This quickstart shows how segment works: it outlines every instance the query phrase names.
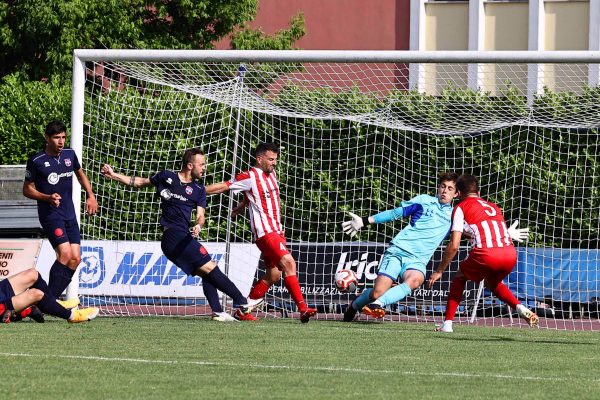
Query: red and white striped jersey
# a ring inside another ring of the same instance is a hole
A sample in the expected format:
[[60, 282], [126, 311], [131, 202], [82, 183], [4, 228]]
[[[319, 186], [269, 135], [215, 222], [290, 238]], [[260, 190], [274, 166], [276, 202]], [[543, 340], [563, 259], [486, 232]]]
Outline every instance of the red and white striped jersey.
[[250, 170], [237, 174], [234, 179], [226, 183], [234, 193], [243, 192], [250, 204], [250, 217], [251, 227], [255, 240], [260, 238], [269, 233], [274, 233], [283, 234], [284, 232], [281, 222], [281, 208], [280, 193], [275, 172], [266, 175], [260, 168], [252, 167]]
[[495, 248], [512, 246], [512, 241], [508, 233], [506, 223], [503, 217], [502, 212], [498, 206], [479, 197], [469, 197], [461, 201], [453, 210], [451, 231], [465, 232], [471, 236], [471, 243], [474, 248]]

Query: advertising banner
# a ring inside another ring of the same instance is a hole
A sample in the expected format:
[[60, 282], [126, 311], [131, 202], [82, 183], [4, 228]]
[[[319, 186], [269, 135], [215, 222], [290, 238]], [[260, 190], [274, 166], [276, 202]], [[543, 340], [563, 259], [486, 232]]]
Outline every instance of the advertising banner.
[[[340, 293], [335, 286], [334, 278], [335, 272], [341, 269], [351, 269], [356, 273], [359, 283], [356, 294], [360, 294], [364, 289], [373, 287], [377, 274], [379, 263], [388, 244], [368, 243], [342, 243], [326, 244], [304, 243], [288, 243], [288, 248], [297, 262], [298, 276], [302, 291], [308, 301], [348, 302], [348, 293]], [[447, 298], [451, 277], [458, 269], [458, 261], [467, 257], [467, 249], [460, 248], [458, 255], [447, 270], [441, 280], [436, 283], [434, 287], [430, 289], [424, 284], [404, 300], [407, 302], [438, 303], [443, 304]], [[277, 284], [270, 288], [270, 294], [291, 301], [288, 291], [283, 284]], [[434, 254], [426, 269], [428, 276], [441, 260], [444, 248], [438, 248]], [[468, 282], [465, 288], [464, 298], [468, 300], [474, 300], [476, 296], [478, 283]], [[264, 264], [261, 259], [259, 266], [259, 275], [265, 270]]]
[[42, 240], [38, 239], [0, 239], [0, 280], [7, 278], [17, 273], [36, 266], [36, 258], [40, 250]]
[[[81, 245], [82, 261], [79, 267], [79, 295], [104, 295], [160, 297], [203, 297], [202, 279], [188, 276], [164, 256], [159, 242], [93, 241], [83, 241]], [[254, 244], [231, 244], [229, 276], [243, 294], [247, 294], [251, 287], [260, 253]], [[49, 242], [44, 240], [37, 267], [43, 277], [47, 280], [50, 267], [55, 258], [55, 254]], [[225, 272], [225, 243], [202, 243], [218, 264], [221, 270]]]

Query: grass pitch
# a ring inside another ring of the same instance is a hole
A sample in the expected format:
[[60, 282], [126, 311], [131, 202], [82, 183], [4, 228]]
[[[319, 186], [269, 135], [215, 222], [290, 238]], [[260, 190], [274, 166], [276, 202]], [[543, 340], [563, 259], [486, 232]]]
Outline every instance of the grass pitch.
[[454, 334], [435, 334], [432, 324], [394, 323], [346, 323], [334, 321], [312, 321], [306, 325], [292, 319], [237, 323], [221, 323], [202, 318], [100, 318], [86, 324], [69, 325], [63, 321], [51, 319], [44, 324], [26, 322], [0, 325], [0, 391], [2, 399], [350, 399], [597, 399], [600, 392], [600, 338], [597, 332], [569, 332], [545, 330], [456, 326]]

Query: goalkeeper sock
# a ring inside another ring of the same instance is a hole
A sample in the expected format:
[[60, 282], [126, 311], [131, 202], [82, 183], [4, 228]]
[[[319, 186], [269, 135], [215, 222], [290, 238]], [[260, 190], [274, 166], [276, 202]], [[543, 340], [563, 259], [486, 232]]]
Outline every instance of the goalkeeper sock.
[[42, 312], [59, 317], [65, 319], [69, 319], [71, 315], [71, 312], [63, 307], [56, 301], [56, 297], [52, 294], [48, 286], [39, 273], [38, 278], [31, 287], [41, 291], [45, 294], [38, 303], [38, 307]]
[[301, 312], [308, 308], [301, 291], [299, 284], [298, 279], [296, 275], [289, 275], [284, 278], [284, 283], [290, 294], [292, 298], [296, 304], [300, 312]]
[[219, 313], [224, 312], [220, 302], [219, 297], [217, 290], [212, 283], [208, 282], [207, 280], [203, 280], [203, 291], [206, 298], [213, 313]]
[[519, 303], [517, 299], [507, 286], [501, 282], [495, 287], [491, 290], [494, 295], [512, 308], [515, 309]]
[[379, 297], [378, 302], [383, 306], [390, 305], [388, 304], [393, 304], [403, 299], [410, 294], [412, 290], [408, 284], [402, 283], [387, 290], [383, 295]]
[[212, 271], [203, 277], [203, 280], [207, 281], [213, 285], [217, 289], [221, 291], [231, 298], [234, 302], [234, 306], [238, 306], [242, 305], [246, 303], [246, 299], [235, 285], [227, 276], [222, 273], [218, 267], [215, 267]]
[[370, 288], [365, 290], [364, 290], [361, 295], [352, 302], [352, 306], [355, 310], [360, 311], [361, 311], [363, 307], [371, 302], [370, 295], [373, 290], [374, 289]]
[[52, 295], [57, 298], [61, 295], [70, 283], [75, 272], [76, 271], [71, 269], [57, 260], [56, 260], [51, 267], [49, 274], [49, 279], [48, 286]]
[[456, 312], [461, 301], [466, 281], [457, 277], [452, 280], [448, 297], [445, 313], [445, 321], [453, 320], [455, 316]]
[[250, 292], [248, 297], [251, 299], [260, 299], [264, 297], [270, 286], [268, 283], [261, 279], [259, 279], [253, 286]]

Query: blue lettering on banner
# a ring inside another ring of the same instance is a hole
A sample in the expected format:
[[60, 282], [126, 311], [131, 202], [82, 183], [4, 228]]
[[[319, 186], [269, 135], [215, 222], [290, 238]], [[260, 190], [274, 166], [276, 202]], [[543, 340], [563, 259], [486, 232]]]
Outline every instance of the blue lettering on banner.
[[[187, 276], [184, 272], [171, 262], [162, 254], [153, 265], [148, 264], [155, 253], [145, 253], [135, 261], [135, 252], [125, 252], [114, 275], [111, 280], [110, 284], [119, 284], [143, 286], [147, 285], [164, 286], [168, 286], [174, 281], [184, 278], [181, 286], [200, 286], [202, 281], [200, 277], [194, 276]], [[217, 264], [223, 258], [223, 254], [212, 254], [213, 258]], [[86, 287], [97, 287], [101, 281], [93, 286], [83, 286]]]

